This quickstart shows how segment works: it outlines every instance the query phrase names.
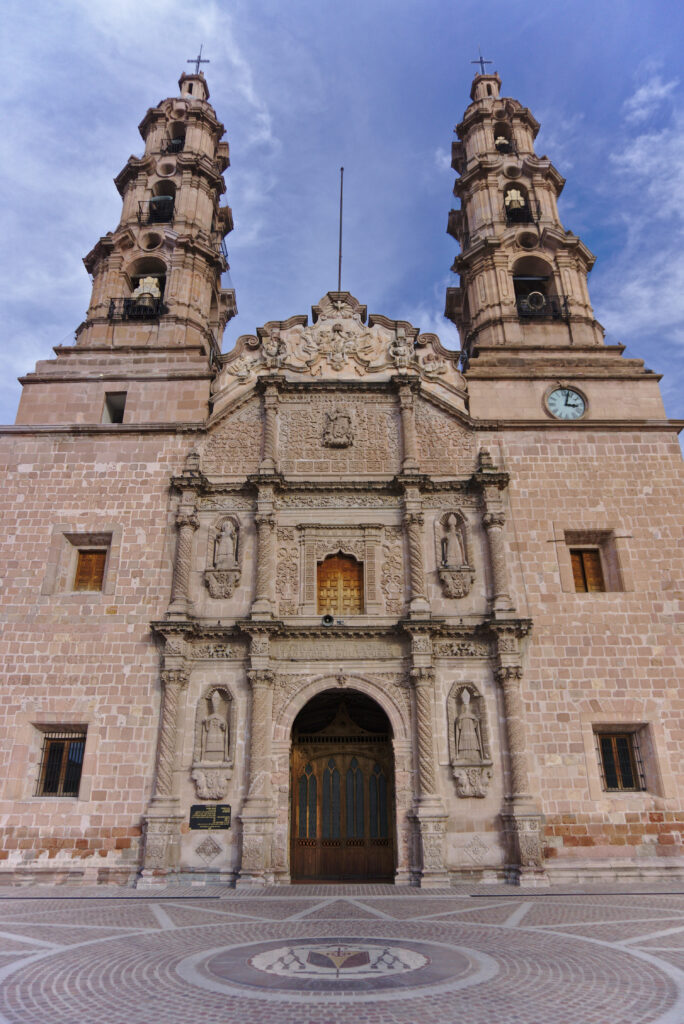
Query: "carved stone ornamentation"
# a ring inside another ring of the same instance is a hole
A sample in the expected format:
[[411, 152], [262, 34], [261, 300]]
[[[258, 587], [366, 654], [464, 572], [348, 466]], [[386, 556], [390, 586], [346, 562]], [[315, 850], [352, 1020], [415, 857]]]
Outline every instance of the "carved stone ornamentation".
[[337, 408], [331, 412], [325, 414], [325, 423], [323, 433], [323, 445], [332, 448], [345, 448], [353, 445], [354, 435], [352, 417], [350, 413], [339, 408]]
[[215, 599], [226, 599], [232, 596], [239, 581], [240, 577], [240, 569], [228, 570], [218, 570], [214, 569], [205, 571], [205, 583], [209, 591], [211, 597]]
[[444, 595], [449, 598], [455, 599], [464, 597], [470, 592], [475, 576], [475, 571], [473, 567], [472, 548], [469, 528], [462, 512], [450, 511], [443, 514], [435, 523], [435, 538], [439, 577]]
[[295, 615], [298, 610], [299, 568], [298, 548], [295, 528], [290, 527], [277, 528], [277, 552], [276, 595], [279, 615]]
[[231, 739], [231, 720], [232, 698], [230, 692], [223, 688], [212, 688], [203, 695], [198, 705], [196, 718], [194, 752], [191, 776], [196, 788], [197, 798], [204, 800], [219, 800], [225, 797], [232, 772]]
[[382, 549], [382, 562], [380, 582], [380, 588], [384, 597], [385, 609], [387, 614], [401, 615], [404, 611], [405, 605], [404, 563], [403, 554], [402, 532], [400, 528], [394, 527], [385, 527]]
[[204, 571], [204, 580], [212, 598], [218, 599], [231, 597], [239, 581], [241, 573], [239, 562], [240, 553], [239, 546], [240, 525], [237, 517], [232, 515], [223, 518], [217, 522], [209, 534], [210, 554], [212, 567]]
[[207, 835], [198, 845], [195, 852], [208, 864], [218, 856], [222, 852], [222, 848], [211, 835]]
[[435, 642], [435, 655], [442, 657], [488, 657], [491, 653], [490, 644], [482, 640], [444, 640]]
[[474, 685], [454, 683], [450, 692], [447, 703], [450, 758], [458, 796], [463, 798], [472, 797], [481, 798], [485, 796], [493, 773], [484, 699]]

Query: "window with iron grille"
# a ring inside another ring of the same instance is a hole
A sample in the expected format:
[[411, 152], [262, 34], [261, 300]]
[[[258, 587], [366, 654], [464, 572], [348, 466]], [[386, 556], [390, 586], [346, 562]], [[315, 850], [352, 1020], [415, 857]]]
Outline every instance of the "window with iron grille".
[[646, 789], [643, 764], [636, 732], [601, 731], [595, 733], [597, 753], [601, 774], [603, 788], [607, 791], [638, 791]]
[[74, 797], [78, 796], [81, 778], [86, 736], [86, 729], [66, 731], [45, 732], [44, 737], [40, 771], [36, 795]]

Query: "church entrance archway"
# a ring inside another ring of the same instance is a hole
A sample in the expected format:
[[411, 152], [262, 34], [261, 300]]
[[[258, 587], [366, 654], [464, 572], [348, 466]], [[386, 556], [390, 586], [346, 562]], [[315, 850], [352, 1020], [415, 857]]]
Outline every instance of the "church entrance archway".
[[391, 726], [386, 714], [377, 703], [359, 692], [347, 689], [326, 691], [313, 698], [297, 715], [292, 730], [291, 779], [291, 877], [293, 881], [393, 881], [395, 866], [395, 832], [394, 768]]

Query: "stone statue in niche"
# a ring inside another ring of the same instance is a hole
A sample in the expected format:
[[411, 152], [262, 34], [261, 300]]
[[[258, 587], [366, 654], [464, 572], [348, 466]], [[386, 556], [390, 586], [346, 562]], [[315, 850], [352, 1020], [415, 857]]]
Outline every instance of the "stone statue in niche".
[[459, 686], [455, 684], [448, 699], [449, 731], [452, 770], [458, 796], [484, 798], [491, 779], [493, 771], [487, 733], [484, 700], [475, 687], [468, 684]]
[[229, 780], [232, 774], [232, 759], [230, 754], [231, 734], [230, 713], [232, 702], [230, 694], [224, 689], [214, 688], [200, 700], [197, 711], [194, 751], [191, 777], [195, 785], [197, 797], [204, 800], [220, 800], [225, 797]]
[[405, 328], [398, 327], [396, 333], [396, 337], [389, 347], [389, 353], [398, 368], [407, 368], [414, 356], [413, 343], [407, 338]]
[[353, 429], [352, 418], [350, 414], [338, 408], [332, 412], [326, 414], [326, 420], [323, 435], [323, 443], [325, 447], [341, 448], [348, 447], [353, 444]]
[[462, 598], [469, 593], [475, 576], [470, 549], [467, 524], [461, 512], [447, 512], [436, 522], [436, 540], [438, 567], [438, 572], [444, 595], [450, 598]]
[[231, 597], [240, 579], [239, 553], [239, 523], [236, 517], [230, 516], [219, 522], [210, 534], [210, 555], [212, 567], [204, 571], [204, 577], [205, 583], [212, 598], [223, 599]]

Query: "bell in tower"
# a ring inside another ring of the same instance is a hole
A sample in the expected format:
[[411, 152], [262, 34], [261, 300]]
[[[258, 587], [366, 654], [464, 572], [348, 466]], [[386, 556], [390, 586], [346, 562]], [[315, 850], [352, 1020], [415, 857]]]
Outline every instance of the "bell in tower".
[[17, 422], [108, 422], [109, 394], [126, 395], [123, 422], [202, 420], [208, 415], [211, 368], [220, 357], [222, 336], [227, 321], [237, 313], [234, 290], [222, 287], [222, 275], [229, 269], [224, 238], [233, 228], [232, 209], [221, 201], [226, 189], [222, 174], [229, 165], [229, 146], [223, 139], [224, 129], [209, 102], [209, 89], [198, 62], [194, 73], [180, 75], [178, 94], [149, 109], [138, 128], [146, 146], [141, 157], [131, 156], [114, 181], [123, 201], [120, 223], [97, 242], [83, 261], [93, 280], [91, 299], [84, 322], [76, 330], [76, 346], [56, 348], [57, 359], [39, 363], [35, 373], [23, 379], [32, 386], [24, 389]]

